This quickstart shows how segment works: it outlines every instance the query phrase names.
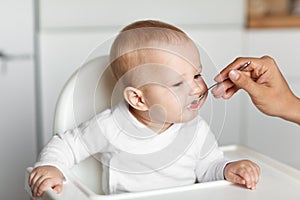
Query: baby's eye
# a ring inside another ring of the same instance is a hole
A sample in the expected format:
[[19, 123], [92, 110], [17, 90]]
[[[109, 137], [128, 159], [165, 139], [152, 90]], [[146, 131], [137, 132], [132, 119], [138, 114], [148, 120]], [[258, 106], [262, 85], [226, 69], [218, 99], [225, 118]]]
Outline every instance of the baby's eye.
[[173, 87], [177, 87], [183, 84], [183, 82], [179, 82], [177, 83], [172, 85]]
[[196, 75], [195, 74], [194, 79], [198, 79], [202, 77], [202, 75], [200, 73]]

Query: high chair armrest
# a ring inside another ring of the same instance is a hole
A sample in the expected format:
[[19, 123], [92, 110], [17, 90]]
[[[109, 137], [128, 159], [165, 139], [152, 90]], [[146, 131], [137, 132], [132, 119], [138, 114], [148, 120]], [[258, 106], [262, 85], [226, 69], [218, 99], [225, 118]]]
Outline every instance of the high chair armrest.
[[[208, 199], [240, 200], [242, 195], [246, 199], [265, 199], [280, 200], [284, 199], [295, 200], [300, 200], [300, 171], [275, 160], [244, 146], [233, 145], [231, 146], [221, 147], [221, 149], [227, 158], [234, 160], [241, 159], [249, 159], [258, 164], [261, 169], [261, 176], [258, 184], [256, 190], [250, 190], [239, 185], [233, 184], [224, 180], [190, 185], [171, 188], [154, 190], [141, 192], [137, 192], [109, 195], [100, 194], [92, 190], [89, 186], [95, 184], [96, 179], [91, 179], [91, 175], [100, 170], [99, 169], [95, 162], [91, 159], [86, 160], [85, 163], [81, 163], [76, 170], [73, 167], [68, 175], [68, 182], [64, 185], [62, 193], [58, 195], [51, 190], [47, 190], [41, 199], [46, 200], [126, 200], [148, 200], [152, 199], [161, 200], [170, 199], [174, 200], [189, 199], [189, 200]], [[32, 168], [28, 168], [26, 172], [25, 187], [29, 194], [31, 194], [30, 188], [28, 186], [28, 177]], [[91, 174], [86, 174], [87, 169], [91, 170]]]

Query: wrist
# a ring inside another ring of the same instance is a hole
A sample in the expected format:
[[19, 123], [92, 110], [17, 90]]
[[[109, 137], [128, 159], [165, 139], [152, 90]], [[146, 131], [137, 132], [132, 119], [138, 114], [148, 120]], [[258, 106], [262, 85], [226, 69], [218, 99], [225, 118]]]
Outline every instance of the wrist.
[[286, 103], [286, 108], [285, 110], [280, 117], [286, 120], [297, 123], [299, 126], [300, 124], [300, 98], [298, 98], [295, 96], [293, 96], [293, 97], [289, 99], [287, 105]]
[[227, 180], [226, 175], [227, 175], [228, 167], [232, 162], [233, 161], [229, 161], [224, 165], [223, 170], [223, 179], [226, 180]]

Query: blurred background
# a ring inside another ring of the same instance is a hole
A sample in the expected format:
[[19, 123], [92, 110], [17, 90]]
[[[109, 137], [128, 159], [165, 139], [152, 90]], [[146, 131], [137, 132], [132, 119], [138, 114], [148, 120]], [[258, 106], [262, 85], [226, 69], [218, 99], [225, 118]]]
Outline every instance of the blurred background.
[[[24, 189], [24, 176], [26, 167], [33, 165], [41, 148], [45, 145], [52, 135], [52, 127], [55, 104], [63, 85], [70, 75], [75, 71], [94, 48], [114, 35], [124, 26], [139, 19], [159, 19], [175, 25], [183, 29], [199, 44], [204, 48], [216, 66], [220, 70], [239, 56], [258, 56], [269, 55], [275, 58], [289, 84], [296, 94], [300, 97], [300, 0], [184, 0], [154, 0], [150, 1], [130, 0], [125, 1], [109, 0], [39, 0], [0, 0], [0, 120], [0, 156], [1, 160], [0, 171], [0, 199], [22, 200], [29, 199]], [[248, 96], [244, 92], [240, 92], [226, 103], [226, 117], [219, 141], [220, 145], [243, 144], [296, 168], [300, 169], [300, 160], [298, 154], [300, 150], [300, 126], [279, 119], [263, 115], [253, 106]], [[212, 126], [213, 130], [221, 128]]]

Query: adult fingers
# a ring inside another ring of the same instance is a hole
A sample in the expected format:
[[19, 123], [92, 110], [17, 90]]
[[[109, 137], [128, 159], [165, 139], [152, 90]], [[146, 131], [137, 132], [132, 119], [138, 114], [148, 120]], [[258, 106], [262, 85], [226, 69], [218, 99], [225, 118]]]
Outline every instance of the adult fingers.
[[[236, 69], [236, 70], [243, 66], [246, 63], [252, 60], [255, 60], [255, 58], [240, 57], [240, 58], [235, 59], [235, 60], [222, 70], [214, 79], [216, 82], [221, 82], [225, 80], [227, 77], [228, 79], [228, 75], [231, 70]], [[251, 64], [246, 68], [250, 68], [252, 67]]]
[[221, 97], [225, 99], [228, 99], [232, 97], [239, 89], [237, 86], [234, 85], [232, 86], [228, 89], [225, 90], [227, 91], [223, 91], [220, 93], [217, 92], [217, 93], [214, 91], [210, 92], [214, 95], [215, 98], [221, 98]]
[[228, 81], [225, 81], [221, 83], [220, 83], [214, 88], [213, 88], [211, 92], [215, 98], [218, 98], [223, 97], [230, 88], [234, 87], [234, 85], [230, 80], [226, 80]]
[[260, 84], [257, 83], [251, 79], [252, 78], [248, 76], [244, 74], [244, 73], [237, 70], [231, 70], [229, 74], [229, 77], [232, 82], [239, 88], [241, 88], [243, 89], [252, 96], [256, 97], [257, 96], [261, 93], [261, 89]]

